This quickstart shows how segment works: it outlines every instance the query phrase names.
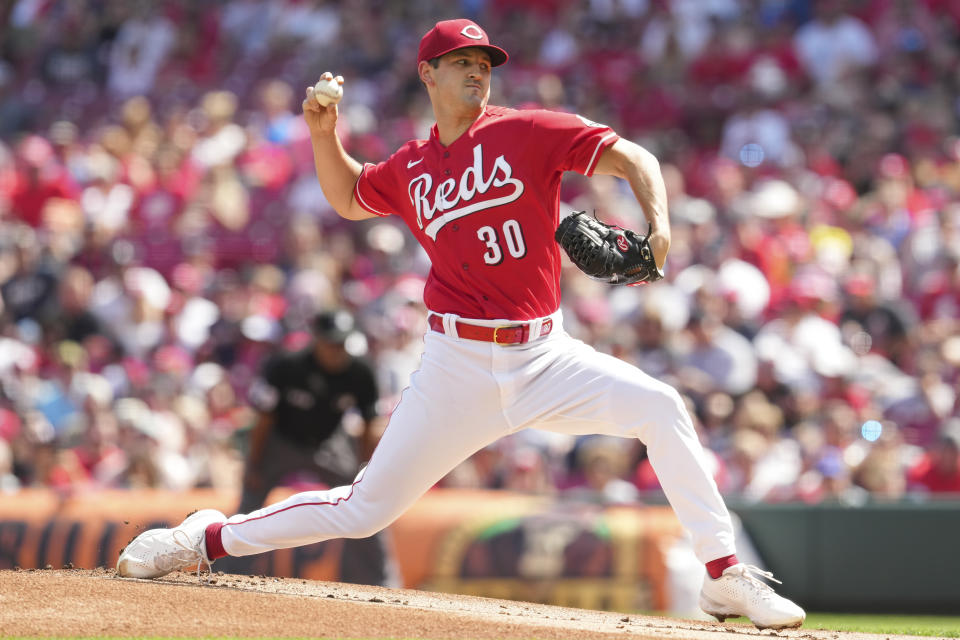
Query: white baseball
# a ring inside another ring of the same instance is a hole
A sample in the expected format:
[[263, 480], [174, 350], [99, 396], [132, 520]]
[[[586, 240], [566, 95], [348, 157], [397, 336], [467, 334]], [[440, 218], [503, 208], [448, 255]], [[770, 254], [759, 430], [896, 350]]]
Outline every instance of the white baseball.
[[341, 100], [343, 93], [342, 84], [343, 80], [342, 76], [331, 77], [327, 78], [328, 74], [324, 74], [314, 87], [314, 95], [317, 101], [321, 106], [325, 107], [331, 104], [336, 104]]

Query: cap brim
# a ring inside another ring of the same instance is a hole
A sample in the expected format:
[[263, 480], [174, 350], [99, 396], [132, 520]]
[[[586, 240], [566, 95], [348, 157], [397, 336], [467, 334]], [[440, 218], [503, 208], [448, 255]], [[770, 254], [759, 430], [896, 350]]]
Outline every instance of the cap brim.
[[479, 48], [487, 51], [491, 59], [491, 67], [499, 66], [508, 61], [509, 57], [506, 51], [494, 45], [474, 44], [458, 46], [452, 47], [433, 56], [430, 59], [438, 58], [451, 52], [456, 50], [468, 48]]
[[499, 66], [508, 61], [509, 57], [505, 50], [502, 49], [493, 45], [487, 45], [480, 47], [487, 51], [491, 58], [491, 66]]

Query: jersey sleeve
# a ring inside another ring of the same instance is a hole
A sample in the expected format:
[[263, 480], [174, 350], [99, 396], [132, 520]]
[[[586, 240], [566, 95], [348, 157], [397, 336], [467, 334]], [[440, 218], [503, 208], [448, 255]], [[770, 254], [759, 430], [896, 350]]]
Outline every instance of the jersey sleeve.
[[363, 209], [377, 216], [386, 217], [399, 210], [391, 198], [398, 192], [395, 187], [395, 179], [388, 160], [378, 164], [366, 163], [354, 187], [354, 195], [357, 202]]
[[577, 114], [547, 111], [537, 111], [538, 138], [543, 140], [554, 151], [550, 156], [563, 158], [560, 167], [561, 171], [574, 171], [589, 176], [593, 174], [600, 156], [605, 149], [616, 142], [620, 138], [610, 127], [589, 120]]

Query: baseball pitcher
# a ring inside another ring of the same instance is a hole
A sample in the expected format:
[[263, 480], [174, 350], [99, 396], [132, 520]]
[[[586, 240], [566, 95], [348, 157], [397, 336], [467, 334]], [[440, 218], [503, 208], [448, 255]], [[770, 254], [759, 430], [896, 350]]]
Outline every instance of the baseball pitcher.
[[[637, 284], [659, 279], [671, 241], [665, 190], [657, 159], [606, 126], [577, 115], [540, 110], [517, 110], [488, 104], [493, 69], [509, 59], [476, 23], [464, 19], [439, 22], [420, 41], [417, 71], [431, 101], [436, 121], [428, 139], [409, 141], [382, 163], [361, 165], [346, 153], [335, 131], [343, 79], [328, 73], [306, 91], [302, 109], [311, 133], [317, 176], [327, 198], [342, 217], [353, 220], [394, 215], [402, 218], [433, 261], [423, 297], [430, 312], [421, 367], [412, 377], [367, 467], [349, 485], [321, 492], [305, 492], [259, 510], [227, 517], [214, 510], [199, 511], [175, 528], [147, 531], [129, 544], [117, 561], [120, 576], [153, 577], [228, 555], [242, 556], [341, 537], [366, 537], [387, 526], [457, 464], [500, 437], [532, 426], [569, 434], [606, 434], [642, 440], [665, 492], [682, 525], [691, 533], [698, 558], [707, 566], [700, 606], [719, 619], [747, 615], [757, 627], [777, 629], [802, 625], [804, 611], [759, 580], [772, 575], [737, 561], [731, 519], [706, 465], [704, 453], [678, 391], [623, 361], [599, 352], [565, 333], [560, 311], [561, 246], [586, 274], [613, 283]], [[579, 212], [560, 222], [559, 191], [564, 171], [614, 175], [627, 181], [647, 218], [648, 232], [644, 236], [605, 225]]]

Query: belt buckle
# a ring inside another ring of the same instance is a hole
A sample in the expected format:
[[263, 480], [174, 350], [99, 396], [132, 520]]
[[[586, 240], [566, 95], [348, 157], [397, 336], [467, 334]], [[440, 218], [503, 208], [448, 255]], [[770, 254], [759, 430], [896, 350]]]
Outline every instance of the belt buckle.
[[[529, 325], [523, 324], [514, 324], [512, 325], [504, 325], [494, 328], [493, 339], [494, 343], [501, 346], [519, 344], [523, 343], [529, 334]], [[521, 334], [518, 340], [507, 342], [502, 342], [499, 338], [499, 331], [504, 330], [514, 330], [517, 329], [521, 329]]]

